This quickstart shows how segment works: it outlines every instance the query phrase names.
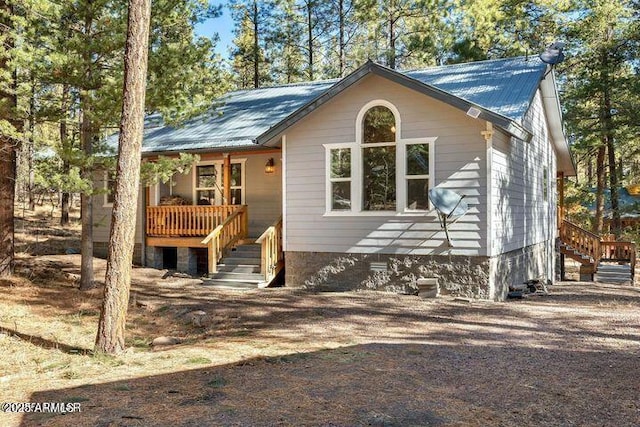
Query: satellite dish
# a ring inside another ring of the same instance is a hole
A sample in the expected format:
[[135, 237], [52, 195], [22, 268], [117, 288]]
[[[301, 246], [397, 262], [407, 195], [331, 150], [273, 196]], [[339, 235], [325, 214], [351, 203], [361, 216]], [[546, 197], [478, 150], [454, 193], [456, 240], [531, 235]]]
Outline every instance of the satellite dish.
[[555, 42], [550, 45], [547, 48], [544, 52], [539, 55], [540, 59], [545, 63], [553, 66], [563, 61], [565, 57], [562, 51], [564, 47], [564, 42]]
[[456, 222], [465, 214], [466, 214], [469, 208], [466, 202], [462, 200], [467, 196], [461, 195], [451, 190], [436, 187], [429, 190], [428, 195], [431, 202], [434, 206], [437, 212], [441, 227], [444, 229], [447, 240], [449, 246], [452, 246], [448, 230], [448, 226]]

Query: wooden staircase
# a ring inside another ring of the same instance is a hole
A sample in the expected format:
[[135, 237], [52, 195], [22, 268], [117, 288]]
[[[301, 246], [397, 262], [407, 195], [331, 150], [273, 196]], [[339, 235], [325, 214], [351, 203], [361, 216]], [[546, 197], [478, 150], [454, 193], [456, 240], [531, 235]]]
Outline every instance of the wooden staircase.
[[234, 289], [254, 289], [258, 288], [260, 284], [264, 282], [264, 276], [261, 272], [261, 245], [253, 243], [239, 245], [227, 252], [221, 259], [217, 266], [217, 272], [209, 274], [210, 279], [205, 281], [205, 285], [219, 288]]
[[207, 236], [202, 243], [208, 246], [208, 272], [210, 279], [204, 284], [221, 288], [244, 289], [252, 289], [272, 286], [280, 273], [284, 268], [284, 255], [282, 243], [282, 217], [272, 225], [255, 241], [247, 239], [247, 230], [246, 209], [242, 209], [231, 215]]
[[[580, 280], [587, 281], [594, 281], [609, 283], [634, 283], [634, 277], [636, 258], [636, 246], [634, 242], [615, 241], [610, 238], [605, 239], [578, 226], [564, 219], [561, 223], [557, 248], [560, 253], [580, 263]], [[564, 276], [564, 258], [562, 264], [562, 276]]]

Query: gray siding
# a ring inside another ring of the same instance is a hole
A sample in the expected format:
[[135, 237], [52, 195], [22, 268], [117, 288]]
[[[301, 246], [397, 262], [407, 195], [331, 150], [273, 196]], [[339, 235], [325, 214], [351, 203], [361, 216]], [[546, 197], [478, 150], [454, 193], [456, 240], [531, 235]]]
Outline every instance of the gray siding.
[[[511, 137], [498, 130], [494, 134], [492, 156], [492, 255], [497, 255], [553, 239], [556, 226], [556, 155], [549, 137], [547, 122], [540, 95], [538, 91], [525, 118], [525, 127], [535, 131], [531, 141], [527, 142]], [[543, 188], [543, 175], [545, 166], [548, 172], [547, 190], [548, 198], [544, 201]]]
[[[93, 240], [96, 242], [109, 242], [110, 224], [112, 212], [111, 207], [105, 206], [105, 194], [97, 194], [92, 197], [93, 207], [93, 221], [94, 225], [93, 234]], [[140, 195], [138, 199], [138, 213], [136, 223], [135, 243], [142, 243], [142, 215], [139, 213], [143, 212], [142, 193], [145, 189], [139, 188]], [[94, 175], [94, 184], [97, 189], [104, 189], [105, 185], [104, 180], [104, 174], [101, 172]]]
[[[377, 76], [368, 76], [311, 114], [288, 130], [286, 136], [286, 250], [305, 252], [340, 252], [365, 253], [486, 255], [486, 144], [480, 132], [484, 130], [484, 122], [467, 117], [464, 113], [445, 104]], [[424, 138], [435, 137], [435, 173], [431, 172], [433, 184], [466, 194], [470, 211], [450, 229], [454, 248], [449, 248], [434, 211], [423, 215], [350, 216], [325, 216], [325, 150], [322, 144], [355, 142], [356, 116], [365, 103], [376, 99], [383, 99], [394, 104], [400, 113], [402, 138]]]

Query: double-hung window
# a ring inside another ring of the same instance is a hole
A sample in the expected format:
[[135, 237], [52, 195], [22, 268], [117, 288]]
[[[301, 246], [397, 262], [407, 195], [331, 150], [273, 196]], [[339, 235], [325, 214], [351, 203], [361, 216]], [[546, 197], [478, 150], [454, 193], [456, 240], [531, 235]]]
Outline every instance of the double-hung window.
[[433, 137], [429, 138], [402, 139], [400, 131], [400, 116], [398, 110], [389, 101], [377, 100], [369, 103], [362, 108], [356, 121], [356, 141], [347, 143], [325, 144], [327, 214], [378, 214], [422, 212], [429, 210], [428, 191], [432, 183], [431, 177], [433, 166]]
[[416, 143], [408, 143], [404, 144], [406, 156], [405, 176], [406, 184], [406, 209], [411, 211], [420, 210], [429, 210], [429, 204], [428, 193], [430, 181], [430, 143], [418, 142]]
[[327, 162], [329, 166], [328, 175], [328, 203], [331, 211], [351, 211], [351, 187], [352, 183], [351, 170], [351, 147], [336, 147], [327, 149]]
[[215, 161], [196, 165], [194, 169], [194, 200], [195, 204], [206, 205], [239, 205], [244, 203], [245, 159], [230, 162], [230, 200], [224, 200], [224, 169], [222, 161]]

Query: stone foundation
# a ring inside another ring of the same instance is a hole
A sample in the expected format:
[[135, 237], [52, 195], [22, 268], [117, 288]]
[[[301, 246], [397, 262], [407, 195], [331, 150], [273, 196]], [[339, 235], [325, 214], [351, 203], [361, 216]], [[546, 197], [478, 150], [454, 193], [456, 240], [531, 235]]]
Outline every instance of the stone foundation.
[[145, 266], [156, 269], [164, 269], [164, 252], [162, 247], [155, 247], [151, 246], [146, 248], [146, 254]]
[[197, 275], [198, 271], [198, 262], [197, 252], [195, 248], [177, 247], [177, 266], [176, 270], [180, 272], [186, 273], [193, 276]]
[[285, 286], [300, 287], [321, 291], [378, 290], [406, 294], [419, 294], [418, 280], [423, 279], [436, 278], [438, 283], [438, 295], [452, 295], [480, 299], [491, 299], [489, 276], [490, 270], [490, 259], [485, 257], [451, 256], [426, 256], [375, 254], [351, 254], [329, 253], [285, 252], [286, 271]]
[[[107, 259], [108, 249], [108, 242], [93, 242], [94, 252], [94, 256], [100, 258]], [[142, 247], [141, 243], [135, 243], [134, 246], [133, 261], [132, 259], [133, 264], [138, 265], [142, 265]]]
[[491, 265], [494, 299], [499, 300], [504, 300], [508, 292], [509, 285], [514, 284], [521, 284], [527, 280], [536, 279], [542, 279], [548, 283], [553, 281], [554, 271], [549, 271], [553, 264], [553, 259], [548, 259], [549, 256], [553, 257], [553, 250], [549, 250], [550, 246], [553, 249], [552, 242], [540, 243], [496, 256], [491, 259]]
[[477, 299], [484, 299], [500, 301], [505, 299], [510, 284], [519, 284], [531, 279], [541, 278], [549, 282], [553, 280], [553, 252], [545, 242], [493, 257], [468, 256], [365, 254], [318, 253], [306, 252], [286, 252], [285, 257], [286, 270], [285, 285], [292, 287], [302, 287], [313, 290], [324, 291], [375, 290], [417, 295], [421, 284], [429, 281], [425, 279], [437, 279], [437, 294]]

